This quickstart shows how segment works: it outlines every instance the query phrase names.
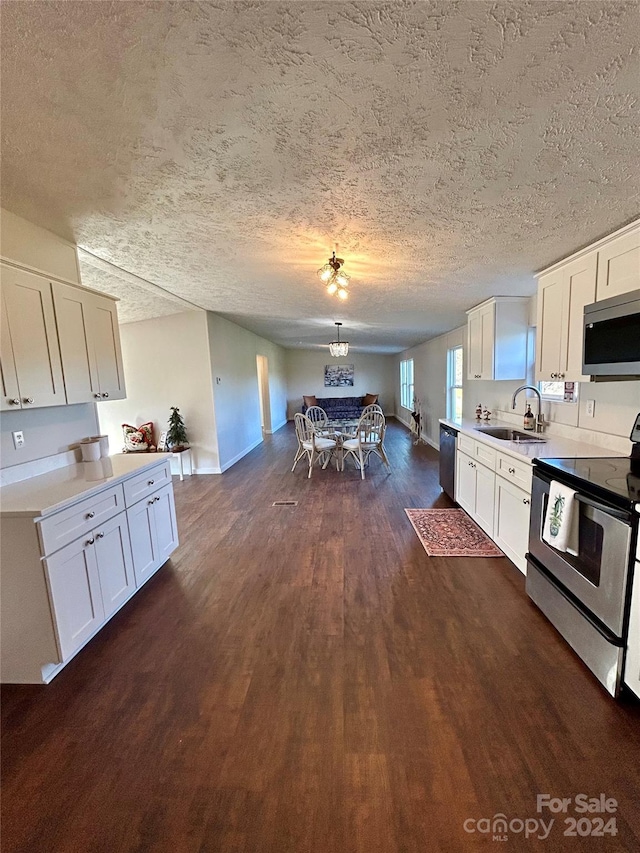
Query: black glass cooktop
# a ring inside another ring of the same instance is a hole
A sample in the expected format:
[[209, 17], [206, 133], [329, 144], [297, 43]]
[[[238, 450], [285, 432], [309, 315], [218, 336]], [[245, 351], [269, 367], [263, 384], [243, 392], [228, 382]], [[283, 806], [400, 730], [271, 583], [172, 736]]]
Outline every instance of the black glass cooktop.
[[565, 481], [572, 487], [590, 491], [603, 499], [628, 509], [640, 501], [640, 459], [632, 459], [628, 457], [606, 457], [604, 458], [540, 459], [535, 463], [542, 471], [556, 479]]

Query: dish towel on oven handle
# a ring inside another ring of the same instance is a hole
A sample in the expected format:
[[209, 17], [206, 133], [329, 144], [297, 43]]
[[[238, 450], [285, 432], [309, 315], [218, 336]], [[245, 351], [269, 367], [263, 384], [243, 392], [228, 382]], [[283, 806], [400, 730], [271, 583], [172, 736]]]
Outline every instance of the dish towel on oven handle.
[[556, 549], [563, 552], [569, 551], [575, 553], [574, 549], [577, 545], [577, 532], [575, 523], [578, 519], [578, 513], [574, 511], [576, 490], [570, 488], [563, 484], [556, 481], [551, 481], [550, 486], [548, 503], [543, 528], [543, 540]]

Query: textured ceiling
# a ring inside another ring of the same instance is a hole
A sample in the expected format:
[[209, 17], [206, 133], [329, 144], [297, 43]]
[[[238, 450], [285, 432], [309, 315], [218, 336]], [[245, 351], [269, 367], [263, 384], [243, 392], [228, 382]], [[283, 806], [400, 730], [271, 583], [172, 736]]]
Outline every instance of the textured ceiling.
[[[201, 307], [218, 312], [286, 346], [315, 346], [330, 340], [335, 319], [343, 320], [345, 336], [362, 350], [395, 351], [463, 323], [465, 310], [490, 295], [533, 292], [532, 272], [631, 219], [640, 210], [640, 171], [638, 167], [640, 6], [635, 2], [387, 2], [264, 3], [14, 2], [2, 2], [2, 205], [78, 243], [92, 253]], [[353, 277], [349, 303], [339, 304], [325, 294], [315, 273], [337, 243]], [[124, 287], [123, 317], [151, 316], [140, 293], [129, 308]], [[97, 287], [102, 272], [94, 267], [86, 282]], [[155, 310], [183, 310], [170, 300]]]

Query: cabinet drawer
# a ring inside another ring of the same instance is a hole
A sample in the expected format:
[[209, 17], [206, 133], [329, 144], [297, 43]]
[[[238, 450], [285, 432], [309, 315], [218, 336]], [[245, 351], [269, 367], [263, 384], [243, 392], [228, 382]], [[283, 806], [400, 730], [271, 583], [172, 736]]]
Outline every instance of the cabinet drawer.
[[528, 492], [531, 493], [532, 475], [532, 465], [520, 461], [509, 455], [498, 453], [496, 470], [498, 474]]
[[39, 529], [43, 555], [48, 555], [56, 551], [80, 537], [88, 533], [98, 525], [124, 510], [124, 495], [122, 485], [118, 484], [70, 507], [42, 520], [39, 524]]
[[476, 443], [474, 439], [468, 436], [463, 433], [458, 433], [458, 439], [457, 448], [461, 451], [474, 458], [475, 452], [475, 445]]
[[148, 470], [129, 479], [124, 482], [124, 491], [126, 506], [130, 507], [148, 495], [171, 482], [171, 476], [170, 461], [166, 460], [163, 464]]
[[496, 464], [496, 457], [497, 453], [495, 448], [491, 447], [480, 442], [475, 442], [475, 459], [479, 462], [492, 470], [495, 470]]

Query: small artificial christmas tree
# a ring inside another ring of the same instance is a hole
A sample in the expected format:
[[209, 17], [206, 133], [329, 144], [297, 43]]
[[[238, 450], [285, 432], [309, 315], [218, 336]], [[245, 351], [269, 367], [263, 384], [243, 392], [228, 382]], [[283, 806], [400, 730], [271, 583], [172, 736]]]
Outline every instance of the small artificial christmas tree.
[[171, 414], [169, 420], [169, 429], [167, 432], [167, 444], [170, 450], [182, 450], [188, 443], [187, 435], [183, 417], [179, 413], [179, 408], [175, 407], [171, 407]]

